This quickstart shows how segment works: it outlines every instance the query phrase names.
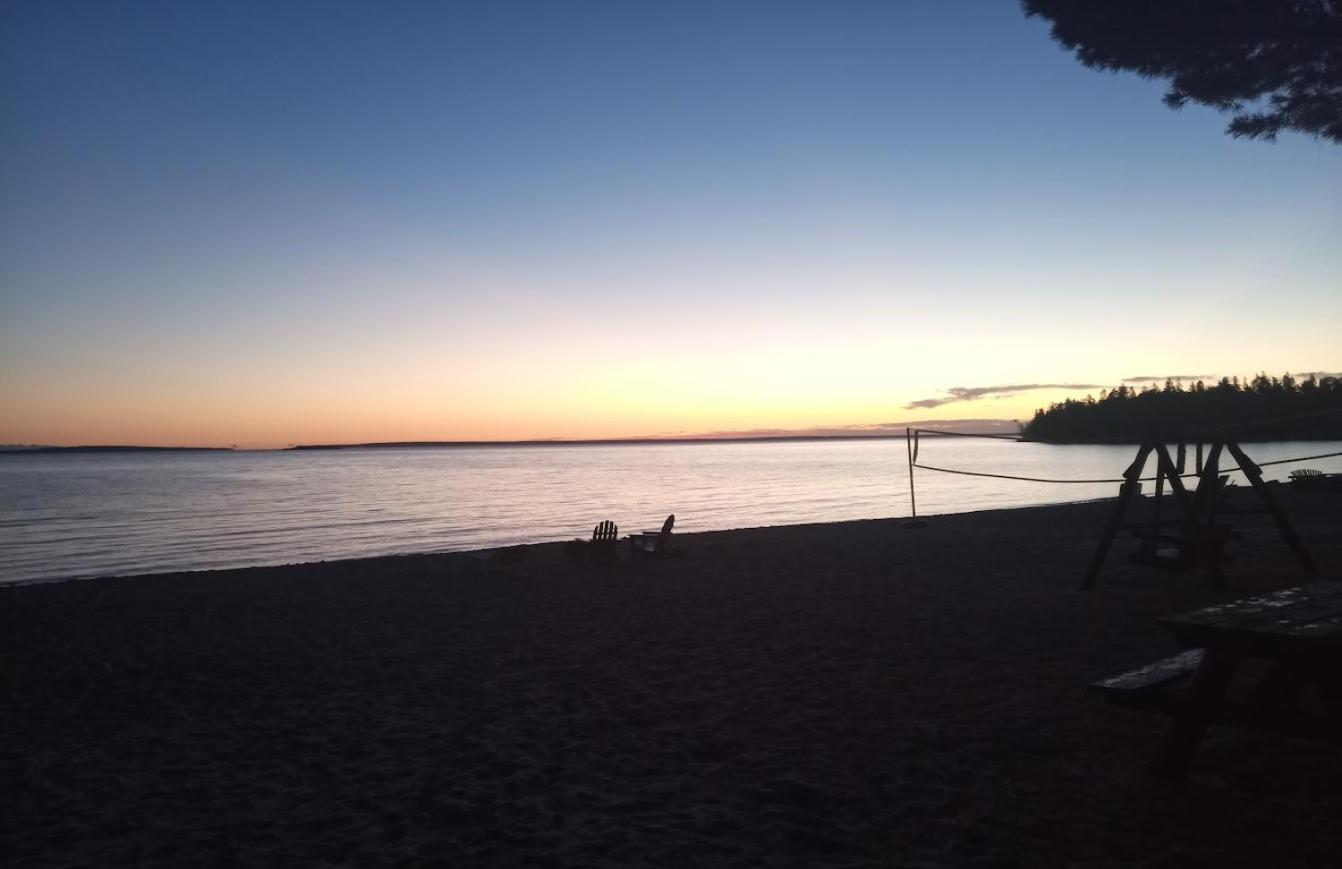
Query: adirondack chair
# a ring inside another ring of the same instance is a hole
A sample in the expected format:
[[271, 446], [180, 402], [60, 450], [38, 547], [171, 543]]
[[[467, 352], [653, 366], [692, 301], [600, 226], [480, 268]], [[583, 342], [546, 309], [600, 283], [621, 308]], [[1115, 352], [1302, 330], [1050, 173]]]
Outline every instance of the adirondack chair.
[[1337, 491], [1342, 490], [1342, 474], [1334, 473], [1327, 473], [1314, 469], [1298, 469], [1290, 473], [1289, 478], [1294, 486], [1311, 491], [1319, 491], [1328, 490]]
[[676, 553], [671, 544], [672, 530], [675, 520], [673, 513], [666, 520], [660, 531], [646, 531], [630, 537], [631, 551], [636, 555], [655, 557], [666, 557]]
[[591, 541], [588, 547], [588, 561], [594, 563], [612, 563], [617, 560], [616, 545], [618, 538], [618, 529], [615, 523], [607, 519], [595, 525]]

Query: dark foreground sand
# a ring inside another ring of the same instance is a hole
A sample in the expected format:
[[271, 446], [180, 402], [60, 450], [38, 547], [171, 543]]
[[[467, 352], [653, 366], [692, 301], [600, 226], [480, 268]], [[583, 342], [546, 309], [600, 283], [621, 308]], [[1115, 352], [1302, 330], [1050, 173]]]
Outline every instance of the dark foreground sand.
[[[559, 546], [526, 547], [485, 555], [423, 556], [0, 589], [0, 653], [3, 663], [1, 861], [12, 865], [873, 866], [1341, 866], [1342, 751], [1230, 730], [1213, 733], [1187, 783], [1156, 783], [1143, 772], [1164, 720], [1109, 707], [1084, 691], [1088, 681], [1176, 650], [1154, 616], [1303, 579], [1264, 517], [1247, 517], [1227, 593], [1212, 593], [1203, 574], [1172, 576], [1125, 565], [1121, 540], [1098, 592], [1076, 590], [1105, 506], [1091, 505], [941, 517], [917, 531], [890, 520], [686, 535], [686, 558], [595, 567], [565, 561]], [[1325, 495], [1287, 502], [1329, 576], [1342, 567], [1342, 498]]]

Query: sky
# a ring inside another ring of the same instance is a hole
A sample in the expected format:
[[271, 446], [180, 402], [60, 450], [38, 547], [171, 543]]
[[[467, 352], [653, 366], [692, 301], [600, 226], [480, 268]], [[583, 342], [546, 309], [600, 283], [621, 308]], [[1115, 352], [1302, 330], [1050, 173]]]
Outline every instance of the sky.
[[606, 437], [868, 425], [915, 419], [1028, 418], [1038, 406], [1137, 376], [1342, 371], [1342, 148], [1292, 134], [1275, 143], [1230, 139], [1224, 116], [1203, 108], [1165, 109], [1161, 83], [1084, 69], [1013, 2], [605, 3], [78, 2], [11, 0], [0, 6], [0, 443], [284, 446], [292, 443]]

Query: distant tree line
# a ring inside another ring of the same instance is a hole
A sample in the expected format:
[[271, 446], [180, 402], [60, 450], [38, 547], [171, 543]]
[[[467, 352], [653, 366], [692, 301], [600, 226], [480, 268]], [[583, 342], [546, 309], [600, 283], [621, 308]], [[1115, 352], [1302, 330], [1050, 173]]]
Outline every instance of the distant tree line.
[[1021, 432], [1027, 440], [1058, 443], [1108, 442], [1134, 442], [1153, 437], [1175, 440], [1208, 439], [1216, 433], [1241, 440], [1313, 439], [1342, 439], [1342, 378], [1333, 376], [1294, 378], [1288, 373], [1279, 378], [1261, 373], [1247, 381], [1226, 377], [1209, 386], [1200, 379], [1189, 386], [1167, 379], [1162, 387], [1151, 384], [1139, 390], [1125, 385], [1082, 400], [1068, 399], [1037, 411]]

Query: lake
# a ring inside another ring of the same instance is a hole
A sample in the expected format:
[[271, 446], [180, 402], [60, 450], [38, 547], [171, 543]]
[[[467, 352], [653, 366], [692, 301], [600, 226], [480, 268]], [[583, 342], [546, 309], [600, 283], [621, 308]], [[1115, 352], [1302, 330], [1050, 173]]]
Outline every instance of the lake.
[[[330, 451], [0, 454], [0, 583], [262, 565], [406, 553], [455, 551], [586, 537], [601, 519], [613, 519], [623, 532], [659, 528], [668, 513], [677, 515], [676, 530], [687, 532], [796, 523], [907, 516], [911, 513], [905, 442], [889, 440], [351, 449]], [[1119, 476], [1135, 454], [1134, 446], [1048, 445], [977, 439], [923, 438], [919, 462], [940, 467], [1034, 477], [1099, 480]], [[1117, 484], [1049, 484], [956, 475], [916, 469], [917, 504], [920, 515], [1113, 497]], [[1258, 462], [1341, 451], [1340, 442], [1283, 442], [1244, 445]], [[1282, 479], [1297, 466], [1342, 473], [1342, 459], [1333, 458], [1265, 468], [1268, 479]]]

